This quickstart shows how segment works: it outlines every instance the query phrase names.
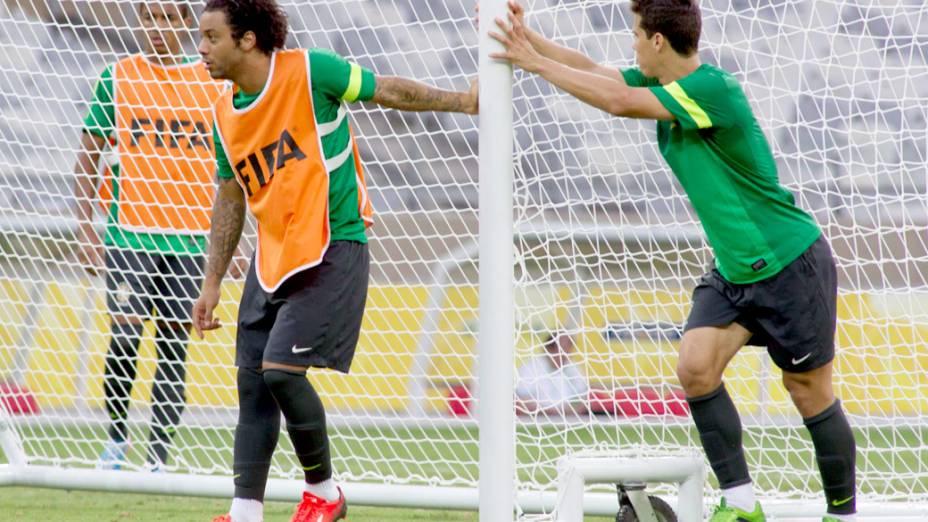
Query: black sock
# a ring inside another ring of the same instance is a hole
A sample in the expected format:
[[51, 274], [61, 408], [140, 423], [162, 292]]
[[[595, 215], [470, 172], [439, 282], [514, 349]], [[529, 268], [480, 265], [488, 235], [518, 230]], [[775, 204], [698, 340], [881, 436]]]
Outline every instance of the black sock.
[[144, 325], [140, 323], [120, 323], [112, 322], [111, 327], [111, 338], [108, 351], [105, 359], [104, 380], [104, 388], [105, 406], [111, 422], [108, 432], [110, 439], [117, 442], [124, 442], [128, 437], [126, 421], [131, 393], [136, 373], [137, 354]]
[[156, 341], [158, 365], [153, 384], [151, 396], [152, 406], [152, 417], [147, 462], [151, 464], [162, 464], [167, 462], [167, 452], [185, 407], [185, 367], [189, 330], [178, 325], [170, 326], [166, 323], [158, 322]]
[[828, 513], [837, 514], [856, 514], [855, 479], [856, 445], [851, 427], [844, 414], [839, 399], [821, 413], [803, 421], [811, 436], [822, 480]]
[[287, 421], [287, 429], [298, 459], [303, 469], [307, 483], [319, 483], [332, 477], [332, 471], [325, 417], [324, 407], [318, 395], [303, 373], [299, 373], [273, 369], [264, 371], [264, 377]]
[[742, 429], [739, 415], [723, 383], [718, 389], [704, 396], [687, 398], [693, 419], [697, 428], [706, 455], [722, 489], [730, 488], [751, 482], [742, 445]]
[[259, 370], [250, 368], [239, 368], [237, 372], [237, 386], [239, 402], [239, 415], [235, 433], [233, 457], [234, 497], [263, 501], [272, 455], [278, 441], [280, 428], [280, 410]]

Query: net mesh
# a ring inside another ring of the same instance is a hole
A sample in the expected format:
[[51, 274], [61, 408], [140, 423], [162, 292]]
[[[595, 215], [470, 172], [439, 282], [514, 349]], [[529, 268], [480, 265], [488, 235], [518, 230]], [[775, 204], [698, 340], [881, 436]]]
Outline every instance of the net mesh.
[[[928, 20], [919, 2], [832, 0], [816, 2], [705, 0], [701, 58], [733, 73], [742, 84], [776, 156], [781, 180], [823, 227], [836, 253], [840, 282], [836, 386], [858, 435], [858, 484], [864, 501], [928, 502], [928, 357], [924, 349], [927, 328], [925, 168]], [[558, 457], [584, 451], [636, 455], [692, 453], [699, 449], [673, 370], [691, 289], [712, 258], [695, 216], [655, 146], [653, 123], [611, 118], [518, 71], [514, 89], [517, 346], [517, 480], [520, 492], [553, 491]], [[478, 479], [474, 391], [477, 308], [477, 135], [475, 118], [461, 115], [400, 113], [361, 103], [349, 110], [374, 206], [371, 287], [362, 337], [350, 376], [311, 370], [310, 377], [328, 407], [336, 475], [340, 481], [475, 487]], [[7, 0], [0, 4], [0, 249], [0, 396], [4, 422], [13, 427], [29, 463], [78, 468], [97, 467], [108, 432], [101, 377], [110, 336], [103, 278], [88, 276], [76, 258], [74, 170], [89, 101], [104, 68], [144, 46], [136, 2]], [[464, 89], [477, 70], [477, 39], [470, 2], [416, 0], [287, 2], [291, 47], [325, 47], [383, 75], [407, 76], [447, 89]], [[810, 442], [763, 349], [745, 348], [725, 378], [743, 416], [748, 462], [763, 498], [821, 498]], [[218, 315], [226, 327], [188, 346], [186, 408], [169, 455], [168, 472], [229, 475], [236, 413], [233, 328], [241, 280], [227, 279]], [[634, 66], [627, 3], [531, 1], [526, 7], [531, 27], [612, 67]], [[144, 469], [156, 368], [155, 328], [149, 324], [143, 335], [129, 416], [130, 448], [123, 469]], [[564, 368], [552, 375], [542, 347], [556, 331], [571, 340]], [[271, 476], [297, 478], [301, 473], [284, 435]], [[188, 56], [196, 56], [196, 31], [176, 30]], [[109, 151], [101, 165], [116, 164], [120, 156]], [[249, 223], [244, 243], [254, 244], [254, 227]], [[97, 210], [98, 230], [103, 231], [106, 211]]]

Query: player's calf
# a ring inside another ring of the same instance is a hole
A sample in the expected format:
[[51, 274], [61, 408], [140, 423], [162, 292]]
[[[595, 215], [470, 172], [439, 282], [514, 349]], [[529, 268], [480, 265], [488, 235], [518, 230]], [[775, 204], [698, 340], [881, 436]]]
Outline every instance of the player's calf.
[[167, 463], [168, 451], [184, 410], [186, 401], [185, 384], [187, 344], [189, 336], [189, 327], [159, 323], [157, 327], [157, 338], [158, 364], [152, 388], [152, 417], [147, 464], [155, 469], [161, 469]]
[[331, 480], [332, 472], [328, 438], [326, 429], [325, 410], [320, 398], [303, 373], [278, 369], [265, 369], [263, 374], [266, 383], [277, 401], [287, 421], [287, 428], [297, 457], [303, 469], [308, 491], [329, 501], [335, 500], [339, 497], [334, 484]]
[[822, 480], [828, 513], [834, 515], [836, 520], [842, 520], [841, 515], [850, 515], [856, 513], [856, 486], [855, 477], [856, 455], [856, 444], [851, 427], [844, 414], [839, 400], [835, 400], [833, 404], [818, 415], [803, 420], [811, 435]]
[[280, 425], [280, 410], [259, 369], [239, 367], [237, 374], [237, 387], [239, 398], [239, 416], [234, 440], [233, 467], [234, 496], [230, 513], [216, 518], [213, 522], [261, 522], [263, 518], [263, 501], [272, 455], [278, 441]]
[[756, 505], [742, 443], [742, 429], [739, 415], [736, 408], [723, 384], [711, 393], [701, 396], [687, 398], [692, 416], [711, 467], [718, 480], [724, 499], [732, 507], [748, 513], [755, 509]]

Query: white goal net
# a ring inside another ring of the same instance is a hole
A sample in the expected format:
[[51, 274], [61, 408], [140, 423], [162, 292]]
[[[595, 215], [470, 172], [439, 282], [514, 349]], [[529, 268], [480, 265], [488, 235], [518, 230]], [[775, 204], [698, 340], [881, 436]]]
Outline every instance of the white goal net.
[[[877, 0], [703, 0], [702, 60], [728, 69], [741, 81], [777, 159], [781, 179], [824, 229], [836, 253], [840, 280], [835, 384], [857, 434], [859, 503], [886, 515], [928, 505], [928, 249], [928, 166], [928, 13], [921, 2]], [[516, 390], [525, 395], [546, 385], [531, 373], [550, 334], [563, 331], [575, 347], [557, 385], [568, 400], [518, 406], [515, 437], [518, 504], [524, 512], [552, 509], [559, 457], [582, 452], [643, 456], [695, 454], [699, 445], [674, 375], [676, 351], [692, 288], [712, 258], [692, 210], [657, 150], [653, 123], [611, 118], [516, 70], [514, 94]], [[372, 276], [364, 328], [350, 376], [311, 370], [309, 377], [327, 405], [337, 480], [350, 484], [371, 503], [476, 507], [478, 444], [475, 398], [477, 314], [477, 119], [461, 115], [400, 113], [361, 103], [349, 109], [376, 216], [371, 238]], [[88, 107], [103, 68], [141, 48], [137, 1], [4, 0], [0, 5], [0, 456], [0, 484], [21, 483], [30, 469], [81, 470], [92, 484], [109, 425], [103, 401], [103, 364], [110, 338], [103, 277], [89, 277], [76, 260], [74, 169]], [[477, 35], [472, 1], [283, 0], [290, 22], [289, 47], [326, 47], [380, 75], [407, 76], [447, 89], [464, 90], [477, 71]], [[810, 440], [763, 349], [750, 347], [737, 356], [726, 378], [745, 423], [745, 447], [758, 493], [772, 506], [805, 505], [813, 515], [824, 507]], [[189, 345], [186, 366], [186, 407], [169, 454], [166, 476], [221, 477], [231, 487], [232, 438], [235, 421], [234, 323], [242, 281], [227, 279], [219, 315], [226, 327]], [[617, 69], [634, 65], [628, 2], [535, 0], [526, 3], [528, 25]], [[144, 473], [157, 361], [155, 328], [149, 324], [143, 335], [128, 421], [130, 446], [122, 471]], [[284, 431], [270, 475], [296, 483], [302, 475]], [[180, 31], [186, 55], [196, 57], [197, 32]], [[117, 145], [102, 158], [101, 173], [120, 160]], [[105, 230], [106, 212], [100, 205], [97, 230]], [[405, 486], [428, 486], [431, 496]]]

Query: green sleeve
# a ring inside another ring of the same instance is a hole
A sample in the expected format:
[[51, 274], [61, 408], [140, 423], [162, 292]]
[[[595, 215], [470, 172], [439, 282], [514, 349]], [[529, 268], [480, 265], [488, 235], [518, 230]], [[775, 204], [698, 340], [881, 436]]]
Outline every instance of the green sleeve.
[[230, 165], [219, 135], [215, 121], [213, 123], [213, 138], [218, 179], [230, 179], [234, 177], [234, 173]]
[[684, 129], [698, 129], [723, 128], [731, 125], [733, 111], [731, 110], [732, 88], [740, 89], [735, 80], [712, 71], [697, 70], [697, 71], [677, 81], [661, 86], [650, 87], [652, 91], [663, 105], [676, 119]]
[[639, 69], [633, 68], [620, 70], [628, 86], [633, 87], [650, 87], [659, 85], [659, 82], [657, 78], [649, 77], [645, 76]]
[[351, 103], [357, 101], [368, 101], [373, 97], [376, 81], [373, 72], [343, 58], [330, 50], [317, 48], [308, 50], [313, 88], [334, 100], [339, 100]]
[[84, 131], [108, 139], [114, 130], [115, 122], [115, 109], [113, 103], [113, 66], [111, 65], [103, 70], [96, 84], [88, 112], [84, 119]]

